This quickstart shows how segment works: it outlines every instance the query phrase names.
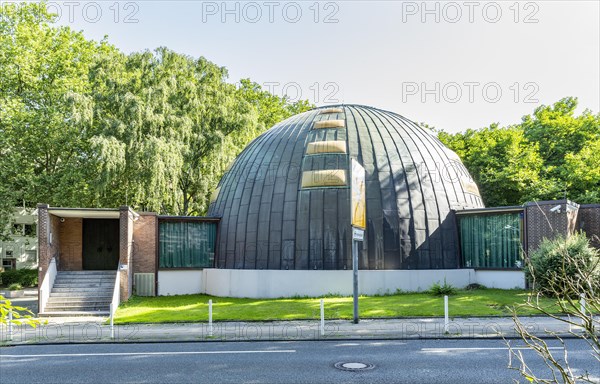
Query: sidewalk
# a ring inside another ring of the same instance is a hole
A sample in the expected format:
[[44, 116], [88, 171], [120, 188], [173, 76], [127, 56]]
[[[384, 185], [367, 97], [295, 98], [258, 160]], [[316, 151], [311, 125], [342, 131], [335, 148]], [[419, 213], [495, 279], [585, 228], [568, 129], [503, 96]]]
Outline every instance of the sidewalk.
[[[358, 325], [346, 320], [334, 320], [326, 321], [323, 336], [319, 320], [260, 322], [219, 322], [212, 325], [212, 334], [207, 323], [150, 324], [119, 325], [114, 327], [114, 338], [111, 338], [111, 327], [105, 324], [107, 318], [91, 317], [80, 317], [76, 318], [48, 318], [48, 323], [35, 329], [27, 326], [13, 326], [11, 342], [6, 325], [0, 326], [0, 343], [9, 345], [41, 343], [79, 343], [122, 342], [126, 343], [145, 342], [228, 341], [274, 341], [379, 339], [496, 338], [516, 336], [512, 318], [456, 318], [450, 321], [447, 334], [444, 330], [444, 318], [387, 319], [383, 320], [361, 320]], [[548, 336], [548, 331], [564, 336], [570, 336], [570, 330], [568, 324], [546, 317], [521, 317], [522, 323], [538, 336]]]

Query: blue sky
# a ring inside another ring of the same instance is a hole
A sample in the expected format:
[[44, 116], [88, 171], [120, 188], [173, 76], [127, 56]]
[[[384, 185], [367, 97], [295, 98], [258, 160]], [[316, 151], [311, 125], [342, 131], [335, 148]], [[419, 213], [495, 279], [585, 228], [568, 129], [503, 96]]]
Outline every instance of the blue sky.
[[258, 1], [254, 2], [150, 1], [116, 1], [79, 2], [49, 2], [60, 14], [60, 23], [84, 32], [87, 37], [95, 39], [108, 35], [109, 41], [128, 53], [163, 46], [193, 56], [204, 56], [217, 64], [228, 68], [231, 82], [248, 77], [279, 94], [287, 93], [291, 98], [302, 97], [318, 105], [340, 102], [365, 104], [397, 112], [411, 119], [449, 131], [486, 126], [493, 122], [504, 124], [516, 123], [540, 104], [550, 104], [566, 96], [578, 96], [581, 107], [600, 112], [600, 1], [498, 1], [494, 2], [380, 1]]

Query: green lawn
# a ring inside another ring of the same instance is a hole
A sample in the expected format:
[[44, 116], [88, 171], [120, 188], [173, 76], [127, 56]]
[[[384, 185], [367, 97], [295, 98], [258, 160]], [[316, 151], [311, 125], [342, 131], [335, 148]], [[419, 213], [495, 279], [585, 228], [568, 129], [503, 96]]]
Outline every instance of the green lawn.
[[[234, 320], [246, 321], [318, 319], [320, 298], [256, 299], [247, 299], [220, 297], [213, 297], [205, 295], [183, 295], [179, 296], [145, 297], [134, 297], [120, 306], [116, 314], [115, 324], [142, 323], [206, 322], [208, 318], [208, 300], [213, 299], [213, 321]], [[406, 293], [396, 295], [359, 297], [360, 318], [386, 318], [443, 316], [443, 298], [426, 293]], [[461, 291], [449, 297], [449, 312], [451, 316], [505, 316], [510, 314], [509, 308], [526, 302], [529, 291], [512, 290], [486, 289], [484, 290]], [[325, 297], [325, 318], [330, 319], [351, 319], [353, 314], [352, 297]], [[551, 299], [542, 299], [543, 305], [558, 311]], [[526, 308], [518, 308], [518, 313], [525, 315], [536, 313]]]

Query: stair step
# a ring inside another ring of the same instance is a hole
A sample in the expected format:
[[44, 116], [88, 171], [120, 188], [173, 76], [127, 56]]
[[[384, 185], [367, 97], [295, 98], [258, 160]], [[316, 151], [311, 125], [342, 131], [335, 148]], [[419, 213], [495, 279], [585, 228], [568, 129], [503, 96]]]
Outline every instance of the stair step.
[[57, 276], [74, 277], [105, 277], [116, 276], [117, 274], [116, 272], [104, 273], [88, 273], [76, 272], [68, 273], [61, 272], [57, 273]]
[[97, 311], [45, 311], [38, 316], [47, 317], [67, 317], [90, 316], [110, 316], [110, 310], [101, 310]]
[[79, 299], [83, 300], [90, 299], [105, 299], [112, 300], [112, 292], [108, 293], [109, 292], [101, 292], [98, 294], [94, 293], [94, 294], [89, 293], [71, 292], [72, 293], [66, 292], [60, 292], [56, 293], [52, 293], [50, 296], [50, 300], [55, 298], [59, 300], [68, 299]]
[[114, 287], [118, 277], [116, 271], [59, 271], [56, 277], [47, 304], [40, 316], [108, 316], [113, 297]]
[[112, 298], [72, 298], [64, 297], [62, 298], [51, 298], [48, 300], [48, 304], [53, 304], [74, 303], [109, 303], [109, 305], [112, 301]]
[[65, 286], [67, 287], [59, 287], [53, 288], [51, 292], [67, 292], [75, 290], [77, 291], [84, 292], [108, 291], [112, 292], [112, 291], [114, 287], [69, 287]]
[[84, 288], [89, 287], [111, 287], [114, 285], [114, 281], [111, 283], [98, 283], [90, 282], [64, 283], [57, 283], [59, 284], [54, 283], [53, 287], [57, 288], [74, 287]]
[[99, 310], [108, 310], [110, 309], [110, 305], [46, 305], [45, 311], [69, 310], [80, 310], [84, 311]]
[[63, 279], [56, 279], [53, 284], [62, 284], [69, 283], [67, 284], [74, 283], [72, 284], [83, 283], [89, 283], [110, 284], [114, 284], [115, 280], [115, 278], [110, 278], [112, 279], [95, 280], [97, 279], [75, 279], [71, 280]]

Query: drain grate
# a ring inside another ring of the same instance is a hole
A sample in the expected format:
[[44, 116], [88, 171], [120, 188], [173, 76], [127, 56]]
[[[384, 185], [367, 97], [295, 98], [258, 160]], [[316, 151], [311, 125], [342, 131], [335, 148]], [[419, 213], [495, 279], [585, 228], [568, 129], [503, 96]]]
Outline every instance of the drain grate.
[[374, 368], [373, 364], [358, 362], [339, 362], [335, 364], [334, 363], [334, 367], [341, 370], [350, 371], [361, 371], [370, 370]]

